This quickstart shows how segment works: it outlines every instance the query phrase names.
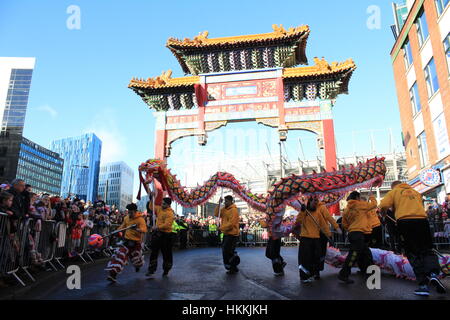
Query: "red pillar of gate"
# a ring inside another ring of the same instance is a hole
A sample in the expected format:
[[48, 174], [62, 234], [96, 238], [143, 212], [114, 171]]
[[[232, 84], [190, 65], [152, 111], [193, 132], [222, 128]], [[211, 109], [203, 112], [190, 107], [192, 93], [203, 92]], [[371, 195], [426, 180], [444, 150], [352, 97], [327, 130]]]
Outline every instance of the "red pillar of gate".
[[155, 159], [166, 160], [165, 154], [165, 150], [167, 135], [166, 130], [156, 130], [155, 133], [155, 150], [154, 148]]
[[206, 85], [204, 83], [200, 84], [195, 84], [194, 86], [195, 94], [197, 99], [198, 109], [198, 129], [201, 133], [205, 131], [205, 123], [204, 119], [205, 113], [205, 104], [207, 101]]
[[[334, 126], [333, 119], [326, 119], [322, 121], [323, 127], [323, 134], [325, 154], [325, 169], [328, 171], [332, 171], [337, 169], [336, 145], [335, 142]], [[339, 204], [337, 204], [330, 207], [330, 213], [336, 215], [340, 215]]]

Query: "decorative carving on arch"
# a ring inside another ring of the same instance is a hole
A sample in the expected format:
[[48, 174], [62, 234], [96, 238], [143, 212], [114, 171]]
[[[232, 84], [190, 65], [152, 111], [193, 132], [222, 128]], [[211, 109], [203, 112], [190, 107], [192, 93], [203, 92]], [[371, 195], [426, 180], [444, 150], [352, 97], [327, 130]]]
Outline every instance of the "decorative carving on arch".
[[171, 144], [175, 141], [181, 138], [191, 136], [200, 136], [199, 143], [203, 145], [206, 144], [206, 134], [204, 131], [200, 131], [197, 129], [185, 129], [181, 130], [168, 130], [167, 133], [167, 141], [165, 145], [165, 156], [168, 157], [170, 156]]
[[173, 142], [183, 137], [199, 135], [202, 134], [195, 129], [184, 129], [182, 130], [168, 130], [167, 133], [167, 140], [166, 144], [169, 145]]
[[308, 121], [304, 122], [298, 122], [286, 123], [287, 126], [289, 130], [305, 130], [310, 131], [317, 134], [320, 136], [324, 135], [323, 134], [323, 130], [322, 121]]
[[261, 119], [256, 119], [257, 123], [260, 123], [267, 126], [274, 128], [278, 128], [279, 124], [279, 118], [263, 118]]
[[228, 122], [228, 121], [224, 120], [226, 121], [221, 121], [205, 122], [205, 131], [212, 131], [217, 129], [223, 126], [226, 126]]

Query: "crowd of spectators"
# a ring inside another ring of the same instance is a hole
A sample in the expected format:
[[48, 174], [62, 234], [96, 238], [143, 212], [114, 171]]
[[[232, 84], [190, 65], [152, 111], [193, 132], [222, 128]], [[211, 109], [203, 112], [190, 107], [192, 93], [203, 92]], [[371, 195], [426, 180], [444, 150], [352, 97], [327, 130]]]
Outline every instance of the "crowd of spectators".
[[450, 217], [450, 195], [447, 195], [445, 200], [442, 204], [438, 204], [436, 200], [430, 203], [426, 206], [426, 210], [428, 217], [430, 221], [442, 222], [448, 220]]
[[[68, 227], [68, 234], [72, 240], [72, 244], [71, 251], [68, 253], [70, 258], [75, 255], [74, 249], [79, 245], [82, 235], [84, 229], [88, 229], [93, 233], [105, 234], [105, 230], [112, 224], [121, 224], [124, 218], [125, 214], [114, 207], [107, 206], [103, 200], [99, 199], [93, 203], [89, 201], [86, 202], [76, 197], [62, 198], [58, 196], [51, 196], [48, 194], [40, 194], [34, 193], [30, 185], [25, 184], [25, 181], [16, 178], [10, 185], [6, 184], [0, 185], [0, 212], [7, 214], [9, 222], [7, 225], [7, 232], [12, 242], [17, 240], [17, 234], [20, 224], [30, 219], [33, 221], [33, 231], [37, 232], [41, 230], [43, 221], [65, 222]], [[34, 264], [39, 264], [40, 259], [38, 255], [32, 256]]]

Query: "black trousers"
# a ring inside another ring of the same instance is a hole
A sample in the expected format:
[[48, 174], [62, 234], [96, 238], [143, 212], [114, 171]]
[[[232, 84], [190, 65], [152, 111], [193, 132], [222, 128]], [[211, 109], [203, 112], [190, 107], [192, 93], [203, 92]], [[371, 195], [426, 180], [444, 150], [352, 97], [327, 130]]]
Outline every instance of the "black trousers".
[[187, 247], [187, 235], [188, 231], [187, 229], [184, 229], [180, 230], [179, 239], [180, 237], [180, 249], [186, 249]]
[[159, 231], [151, 235], [152, 239], [150, 247], [150, 251], [149, 268], [148, 267], [149, 272], [153, 273], [157, 270], [157, 266], [159, 251], [161, 251], [163, 259], [163, 270], [168, 271], [172, 268], [173, 262], [172, 248], [173, 244], [173, 236], [171, 232], [163, 232]]
[[373, 264], [371, 251], [367, 245], [367, 241], [370, 236], [366, 236], [363, 232], [355, 231], [353, 232], [349, 232], [348, 237], [350, 244], [350, 249], [347, 256], [343, 267], [340, 272], [341, 276], [348, 277], [351, 273], [351, 268], [356, 265], [360, 268], [363, 273], [366, 273], [367, 267]]
[[382, 227], [381, 225], [373, 228], [372, 227], [372, 232], [369, 244], [369, 247], [374, 248], [381, 248], [382, 244]]
[[320, 240], [319, 238], [312, 238], [300, 237], [300, 243], [298, 257], [298, 261], [300, 272], [300, 276], [301, 280], [305, 280], [309, 278], [314, 275], [319, 275], [319, 269], [321, 253]]
[[224, 265], [227, 270], [235, 270], [238, 264], [236, 260], [234, 257], [236, 253], [235, 249], [239, 238], [238, 236], [226, 235], [224, 235], [223, 238], [222, 250], [223, 260]]
[[386, 224], [387, 231], [389, 235], [389, 249], [394, 252], [399, 254], [401, 250], [400, 245], [400, 238], [398, 232], [397, 227], [394, 222], [388, 221]]
[[284, 260], [282, 256], [280, 255], [281, 245], [281, 238], [277, 239], [273, 239], [270, 237], [267, 244], [266, 251], [266, 257], [272, 260], [272, 266], [275, 273], [279, 273], [283, 271], [283, 264]]
[[214, 247], [218, 245], [218, 232], [216, 231], [212, 232], [209, 232], [208, 241], [208, 245]]
[[397, 221], [397, 227], [405, 253], [412, 267], [420, 286], [421, 285], [429, 283], [427, 277], [432, 273], [440, 274], [440, 266], [436, 254], [432, 251], [433, 247], [432, 238], [429, 223], [427, 219], [405, 219]]
[[319, 243], [320, 249], [319, 270], [319, 271], [323, 271], [324, 269], [326, 253], [327, 253], [328, 238], [322, 233], [320, 233], [320, 240], [319, 238], [320, 245]]

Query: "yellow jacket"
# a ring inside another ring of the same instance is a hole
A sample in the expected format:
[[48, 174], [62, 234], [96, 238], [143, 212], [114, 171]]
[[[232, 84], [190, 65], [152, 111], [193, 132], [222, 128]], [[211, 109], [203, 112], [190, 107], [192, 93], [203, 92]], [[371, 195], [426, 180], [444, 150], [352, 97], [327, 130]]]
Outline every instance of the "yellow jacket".
[[342, 220], [343, 227], [350, 232], [355, 232], [357, 231], [369, 234], [373, 231], [369, 223], [369, 212], [377, 207], [377, 203], [374, 197], [372, 195], [369, 200], [371, 202], [367, 202], [359, 200], [349, 200], [346, 208], [345, 208]]
[[138, 228], [141, 232], [138, 231], [133, 229], [129, 229], [125, 231], [125, 236], [124, 234], [125, 239], [136, 241], [142, 241], [143, 235], [143, 233], [147, 232], [147, 226], [145, 220], [140, 212], [136, 212], [135, 217], [131, 219], [129, 215], [125, 216], [124, 220], [120, 227], [118, 228], [121, 229], [126, 228], [134, 224], [138, 225], [137, 226], [137, 230]]
[[[238, 210], [235, 204], [231, 204], [228, 208], [223, 207], [220, 212], [220, 216], [221, 222], [220, 230], [226, 235], [239, 236], [239, 215]], [[215, 209], [214, 215], [217, 216], [219, 215], [218, 205]]]
[[[325, 220], [324, 216], [325, 216], [327, 212], [329, 216], [328, 211], [324, 205], [319, 203], [317, 209], [309, 214], [305, 211], [300, 211], [297, 215], [295, 224], [301, 224], [301, 230], [300, 237], [313, 238], [320, 238], [320, 230], [323, 230], [325, 232], [329, 231], [329, 227]], [[311, 214], [314, 218], [314, 220], [310, 215]], [[316, 220], [317, 224], [313, 221]], [[319, 224], [320, 228], [316, 225]], [[326, 211], [326, 213], [323, 212]]]
[[422, 198], [421, 194], [405, 183], [403, 183], [398, 185], [388, 192], [385, 197], [381, 200], [380, 206], [382, 209], [393, 208], [395, 213], [395, 217], [397, 220], [406, 219], [423, 219], [427, 218], [424, 207], [422, 202]]
[[325, 227], [323, 230], [329, 238], [330, 236], [331, 238], [331, 231], [329, 225], [330, 223], [336, 231], [337, 230], [339, 229], [339, 226], [336, 221], [329, 212], [325, 205], [323, 203], [319, 203], [319, 206], [323, 206], [323, 209], [320, 210], [321, 213], [326, 223], [325, 222]]
[[168, 207], [169, 208], [164, 209], [160, 206], [155, 205], [156, 211], [155, 209], [156, 217], [156, 225], [158, 230], [162, 232], [172, 233], [172, 228], [173, 222], [175, 219], [175, 214], [172, 208]]
[[377, 213], [377, 211], [376, 209], [369, 211], [369, 224], [372, 229], [381, 225], [381, 223]]

